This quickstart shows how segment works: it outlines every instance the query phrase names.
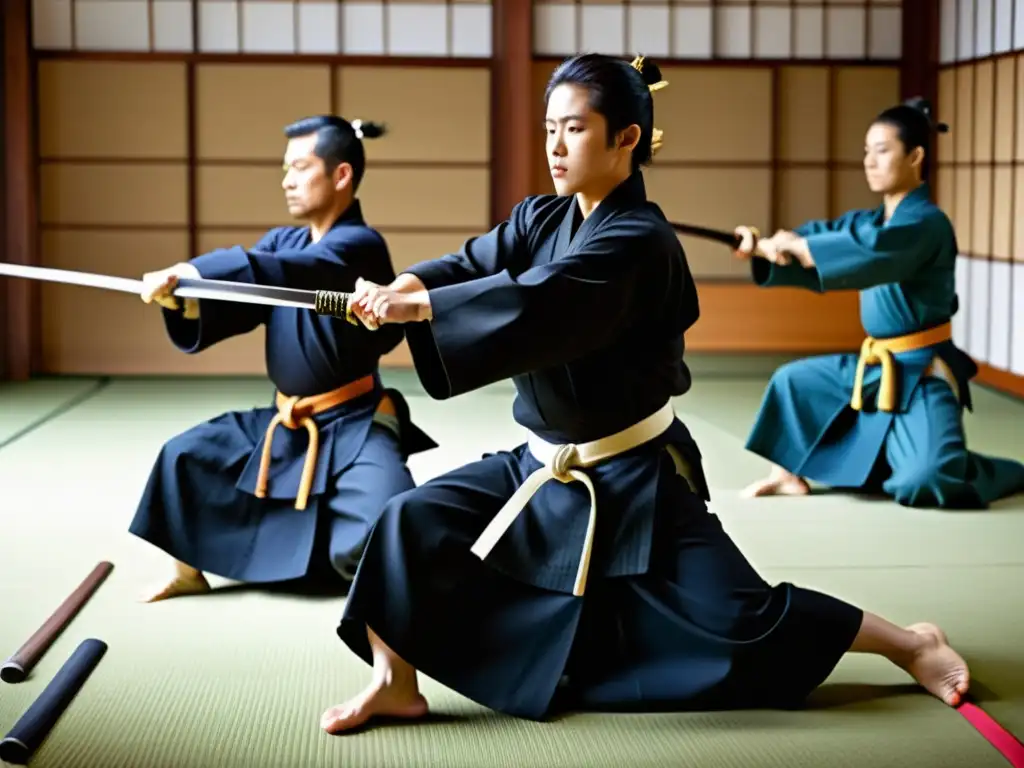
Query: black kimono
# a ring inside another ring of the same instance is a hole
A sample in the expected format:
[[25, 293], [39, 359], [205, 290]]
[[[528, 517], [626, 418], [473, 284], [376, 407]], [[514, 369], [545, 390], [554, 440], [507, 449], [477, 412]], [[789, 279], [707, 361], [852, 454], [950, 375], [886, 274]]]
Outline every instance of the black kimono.
[[[374, 378], [372, 390], [314, 416], [320, 439], [307, 508], [295, 509], [309, 438], [307, 430], [278, 427], [274, 432], [266, 498], [256, 498], [257, 479], [267, 429], [278, 408], [271, 406], [224, 414], [168, 440], [157, 458], [129, 531], [190, 566], [234, 580], [259, 583], [321, 577], [351, 579], [369, 531], [391, 496], [415, 486], [405, 462], [409, 454], [435, 447], [435, 443], [410, 422], [407, 405], [398, 391], [382, 389], [377, 371], [380, 357], [398, 345], [404, 334], [399, 326], [376, 333], [303, 309], [202, 300], [199, 320], [186, 320], [180, 312], [164, 310], [165, 325], [172, 342], [185, 353], [196, 354], [225, 339], [265, 326], [267, 373], [279, 392], [301, 398], [327, 392], [370, 375]], [[253, 249], [221, 248], [191, 260], [204, 278], [308, 289], [353, 290], [357, 276], [387, 282], [395, 276], [384, 238], [365, 224], [356, 200], [315, 245], [308, 227], [278, 227], [267, 233]], [[398, 418], [376, 412], [385, 391], [395, 404]]]
[[[628, 710], [735, 708], [796, 705], [827, 677], [859, 631], [862, 611], [834, 598], [788, 584], [770, 586], [758, 576], [705, 505], [709, 497], [698, 448], [684, 424], [670, 414], [665, 430], [647, 443], [584, 470], [596, 490], [597, 530], [584, 594], [573, 594], [592, 498], [584, 482], [546, 482], [483, 560], [469, 550], [491, 519], [541, 463], [526, 444], [490, 455], [393, 498], [371, 533], [337, 633], [365, 661], [372, 664], [366, 626], [420, 672], [491, 709], [534, 720], [564, 708]], [[532, 196], [517, 206], [508, 220], [486, 235], [468, 241], [461, 252], [410, 268], [429, 288], [434, 319], [406, 327], [420, 380], [433, 398], [446, 399], [510, 376], [518, 389], [513, 414], [538, 442], [583, 444], [623, 430], [665, 409], [692, 384], [684, 359], [684, 333], [699, 317], [696, 289], [678, 239], [658, 207], [647, 201], [643, 177], [636, 172], [583, 221], [574, 197]]]

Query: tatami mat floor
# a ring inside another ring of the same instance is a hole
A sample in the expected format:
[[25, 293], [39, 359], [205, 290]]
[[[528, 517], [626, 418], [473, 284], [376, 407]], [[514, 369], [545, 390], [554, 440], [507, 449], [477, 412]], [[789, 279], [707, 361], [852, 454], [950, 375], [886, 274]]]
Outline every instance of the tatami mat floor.
[[[162, 555], [128, 536], [125, 530], [160, 443], [184, 428], [224, 410], [268, 403], [271, 387], [261, 380], [61, 379], [0, 387], [0, 606], [0, 657], [17, 649], [101, 559], [115, 563], [114, 573], [23, 684], [0, 684], [0, 732], [9, 730], [84, 637], [99, 637], [110, 650], [30, 764], [66, 768], [299, 768], [342, 765], [353, 768], [623, 766], [830, 766], [1007, 766], [1006, 760], [958, 714], [908, 684], [908, 678], [874, 658], [847, 657], [803, 712], [755, 712], [640, 716], [578, 715], [542, 725], [491, 715], [429, 680], [423, 686], [438, 717], [417, 727], [385, 727], [338, 739], [318, 730], [320, 712], [359, 689], [367, 672], [333, 634], [343, 600], [232, 588], [209, 596], [144, 606], [134, 601], [138, 588], [167, 572]], [[736, 491], [766, 471], [766, 464], [741, 448], [774, 360], [696, 358], [694, 390], [675, 404], [704, 449], [716, 513], [764, 576], [829, 591], [903, 624], [926, 619], [941, 623], [971, 663], [979, 702], [1006, 727], [1024, 737], [1024, 566], [1024, 498], [1003, 502], [984, 514], [907, 510], [888, 502], [819, 494], [802, 499], [742, 501]], [[446, 403], [428, 400], [408, 373], [385, 376], [407, 393], [416, 419], [443, 447], [413, 459], [412, 468], [420, 481], [522, 438], [510, 415], [512, 389], [502, 385]], [[976, 413], [966, 416], [969, 437], [975, 449], [1024, 459], [1024, 442], [1011, 436], [1024, 420], [1024, 404], [977, 387]]]

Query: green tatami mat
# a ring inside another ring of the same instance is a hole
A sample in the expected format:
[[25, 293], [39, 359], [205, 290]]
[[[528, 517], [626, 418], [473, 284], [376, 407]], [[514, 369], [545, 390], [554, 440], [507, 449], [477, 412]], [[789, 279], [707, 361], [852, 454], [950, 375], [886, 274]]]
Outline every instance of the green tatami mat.
[[101, 383], [99, 379], [69, 378], [65, 379], [40, 379], [28, 382], [0, 383], [0, 447], [46, 419], [88, 397]]
[[[422, 687], [438, 717], [424, 724], [382, 727], [346, 737], [328, 737], [317, 728], [322, 711], [361, 690], [369, 671], [334, 635], [344, 600], [229, 587], [205, 596], [145, 606], [134, 601], [140, 589], [169, 573], [166, 556], [125, 533], [160, 443], [187, 427], [224, 410], [268, 403], [273, 390], [263, 380], [115, 380], [106, 390], [0, 451], [0, 492], [7, 526], [0, 540], [0, 658], [18, 648], [102, 558], [116, 563], [114, 573], [41, 661], [28, 682], [0, 686], [0, 735], [7, 732], [83, 639], [96, 636], [110, 644], [107, 654], [31, 763], [42, 768], [316, 768], [327, 765], [360, 768], [548, 768], [708, 766], [712, 768], [1006, 767], [1006, 762], [961, 716], [913, 686], [907, 676], [878, 658], [847, 656], [804, 711], [634, 715], [587, 714], [540, 725], [494, 715], [426, 679]], [[743, 432], [730, 427], [733, 416], [756, 405], [764, 382], [724, 379], [703, 384], [677, 406], [704, 451], [716, 511], [748, 557], [769, 581], [785, 580], [834, 594], [902, 624], [934, 620], [970, 662], [982, 706], [1007, 727], [1024, 737], [1024, 593], [1014, 586], [1024, 580], [1024, 502], [989, 513], [945, 513], [835, 495], [746, 501], [737, 492], [768, 466], [742, 449]], [[407, 390], [415, 420], [442, 445], [412, 460], [418, 481], [522, 440], [523, 434], [510, 418], [511, 390], [497, 388], [437, 403]], [[998, 426], [979, 420], [978, 441], [984, 445]]]
[[[924, 621], [935, 623], [946, 631], [951, 643], [968, 662], [974, 683], [972, 694], [985, 710], [1019, 738], [1024, 738], [1024, 654], [1019, 650], [1024, 643], [1024, 592], [1015, 586], [1024, 583], [1023, 564], [1014, 566], [985, 566], [920, 569], [880, 568], [872, 570], [833, 568], [798, 570], [782, 567], [761, 567], [762, 574], [768, 581], [787, 581], [831, 594], [902, 625]], [[848, 655], [834, 673], [831, 682], [889, 685], [906, 678], [902, 672], [880, 659]]]
[[[636, 715], [587, 714], [538, 725], [492, 714], [425, 679], [422, 687], [438, 718], [429, 723], [379, 728], [343, 737], [328, 737], [316, 727], [322, 711], [360, 690], [369, 672], [333, 635], [341, 600], [301, 598], [248, 591], [229, 592], [150, 605], [132, 603], [137, 574], [124, 567], [113, 576], [23, 685], [4, 687], [0, 703], [0, 728], [10, 728], [83, 637], [96, 636], [109, 643], [108, 653], [36, 757], [33, 766], [69, 768], [132, 768], [143, 765], [159, 768], [312, 768], [326, 766], [483, 768], [694, 765], [731, 767], [913, 766], [1003, 766], [1002, 759], [959, 715], [912, 686], [903, 674], [874, 658], [848, 657], [804, 711]], [[64, 588], [52, 577], [20, 594], [10, 586], [3, 591], [7, 616], [0, 630], [0, 642], [15, 646], [91, 563], [84, 555], [66, 560]], [[902, 620], [937, 614], [935, 593], [950, 586], [941, 581], [901, 612], [899, 599], [890, 598], [889, 608]], [[853, 596], [885, 585], [864, 583], [864, 574], [828, 575], [816, 580]], [[1009, 675], [994, 654], [1003, 647], [977, 632], [967, 646], [981, 658], [993, 660], [989, 672]], [[964, 619], [947, 610], [946, 623], [954, 637], [965, 637]], [[971, 597], [970, 589], [960, 589], [950, 599]], [[904, 588], [905, 595], [922, 584], [913, 582]]]

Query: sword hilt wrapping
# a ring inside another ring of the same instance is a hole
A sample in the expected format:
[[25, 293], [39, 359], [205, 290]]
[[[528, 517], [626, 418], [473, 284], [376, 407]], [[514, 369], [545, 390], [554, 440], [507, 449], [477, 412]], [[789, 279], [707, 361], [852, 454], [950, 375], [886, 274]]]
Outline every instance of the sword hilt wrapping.
[[359, 325], [358, 321], [352, 312], [349, 301], [352, 294], [338, 291], [329, 291], [317, 290], [315, 294], [315, 311], [320, 315], [326, 315], [336, 318], [345, 320], [354, 325]]

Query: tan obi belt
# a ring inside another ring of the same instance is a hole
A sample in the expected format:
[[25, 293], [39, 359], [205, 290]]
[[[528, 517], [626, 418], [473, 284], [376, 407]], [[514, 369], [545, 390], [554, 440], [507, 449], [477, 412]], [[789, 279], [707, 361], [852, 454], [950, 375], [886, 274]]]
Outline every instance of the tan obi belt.
[[[862, 390], [864, 373], [867, 365], [881, 364], [882, 368], [878, 404], [879, 410], [889, 412], [896, 410], [897, 377], [894, 355], [901, 353], [923, 349], [950, 340], [952, 336], [951, 322], [930, 329], [902, 336], [885, 339], [866, 338], [862, 345], [856, 371], [853, 392], [850, 404], [854, 410], [861, 410], [863, 405]], [[930, 366], [928, 373], [932, 373]]]
[[583, 596], [588, 573], [596, 525], [596, 492], [592, 481], [583, 469], [633, 449], [659, 436], [670, 427], [675, 417], [670, 401], [655, 413], [634, 425], [612, 435], [579, 445], [571, 444], [557, 445], [549, 443], [531, 433], [528, 439], [530, 452], [545, 465], [529, 476], [491, 521], [470, 550], [481, 559], [486, 558], [499, 540], [541, 487], [551, 479], [565, 483], [579, 481], [587, 487], [591, 501], [588, 524], [573, 594]]
[[[309, 432], [309, 444], [295, 504], [296, 510], [305, 510], [317, 464], [319, 444], [319, 430], [314, 420], [314, 416], [372, 391], [374, 387], [374, 375], [368, 375], [329, 392], [304, 398], [283, 395], [280, 391], [276, 396], [276, 405], [278, 409], [267, 428], [256, 485], [255, 496], [265, 499], [268, 486], [273, 434], [279, 425], [294, 430], [304, 427]], [[385, 395], [377, 410], [395, 415], [394, 406]]]

